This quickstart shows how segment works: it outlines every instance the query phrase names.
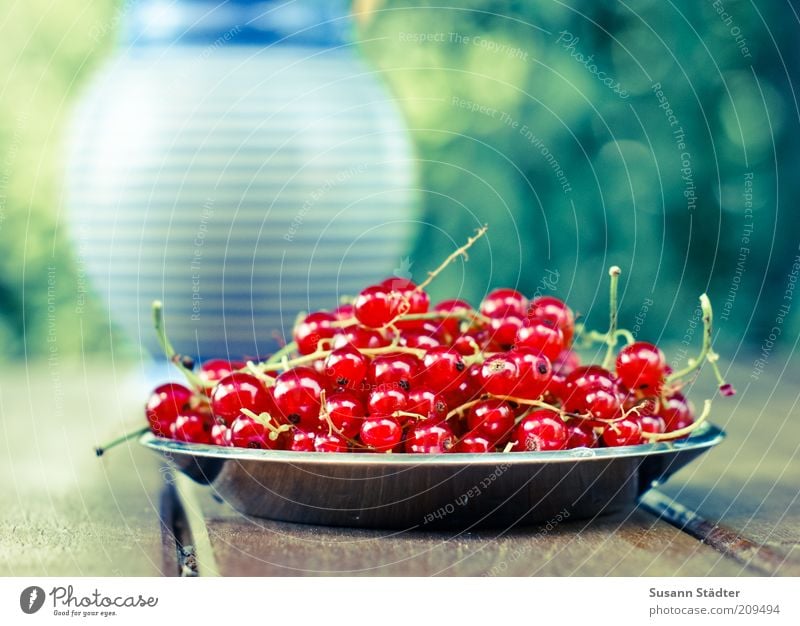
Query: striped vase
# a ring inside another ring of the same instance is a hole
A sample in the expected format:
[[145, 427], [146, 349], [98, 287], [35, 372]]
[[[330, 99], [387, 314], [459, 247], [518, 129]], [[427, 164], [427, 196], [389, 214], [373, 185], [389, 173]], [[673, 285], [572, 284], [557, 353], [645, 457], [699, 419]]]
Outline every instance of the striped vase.
[[149, 309], [153, 299], [164, 300], [168, 332], [178, 351], [200, 357], [265, 355], [289, 334], [298, 311], [335, 307], [341, 297], [353, 293], [399, 268], [416, 222], [415, 172], [409, 137], [396, 105], [374, 71], [363, 62], [349, 38], [351, 23], [345, 3], [328, 0], [262, 1], [137, 0], [124, 10], [125, 36], [119, 50], [93, 82], [76, 110], [69, 147], [67, 186], [71, 230], [92, 286], [107, 304], [112, 318], [130, 338], [152, 352], [158, 352]]

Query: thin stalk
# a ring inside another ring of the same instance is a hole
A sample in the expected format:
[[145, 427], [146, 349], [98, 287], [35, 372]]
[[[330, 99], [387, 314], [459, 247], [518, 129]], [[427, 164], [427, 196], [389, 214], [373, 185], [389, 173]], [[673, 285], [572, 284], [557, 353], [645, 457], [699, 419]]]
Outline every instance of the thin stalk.
[[106, 451], [115, 447], [129, 440], [140, 436], [150, 431], [149, 426], [145, 426], [115, 438], [103, 445], [95, 448], [95, 452], [98, 457], [103, 455]]
[[602, 364], [603, 368], [609, 370], [614, 361], [618, 335], [617, 331], [618, 313], [618, 285], [621, 269], [617, 266], [612, 266], [609, 270], [610, 281], [609, 324], [609, 329], [606, 338], [607, 348], [605, 357]]
[[269, 357], [265, 362], [265, 364], [280, 363], [283, 357], [291, 354], [297, 350], [297, 343], [293, 341], [288, 343], [281, 348]]
[[712, 343], [713, 325], [713, 310], [707, 294], [703, 294], [699, 297], [702, 314], [703, 326], [703, 342], [700, 352], [696, 358], [689, 360], [686, 367], [667, 376], [667, 383], [673, 383], [697, 371], [707, 361], [711, 366], [722, 394], [728, 396], [736, 394], [734, 388], [726, 382], [718, 366], [719, 355], [713, 349]]
[[461, 256], [467, 259], [467, 250], [488, 231], [488, 225], [484, 225], [476, 231], [476, 234], [468, 239], [466, 243], [448, 256], [436, 269], [429, 273], [427, 279], [418, 285], [415, 290], [420, 292], [427, 287], [452, 261]]
[[203, 391], [207, 386], [205, 382], [191, 370], [185, 367], [182, 362], [182, 357], [175, 350], [167, 336], [164, 322], [163, 303], [156, 299], [152, 304], [152, 308], [154, 328], [159, 342], [165, 355], [183, 374], [192, 387], [199, 391]]
[[709, 416], [712, 402], [708, 398], [704, 402], [703, 410], [700, 415], [693, 423], [686, 427], [675, 431], [664, 433], [642, 433], [642, 437], [650, 442], [665, 441], [680, 438], [691, 433], [699, 427]]
[[[274, 363], [266, 362], [254, 365], [263, 372], [286, 370], [300, 365], [304, 365], [325, 358], [331, 354], [332, 350], [328, 349], [322, 349], [309, 354], [300, 356], [293, 359], [286, 359], [284, 354], [284, 360], [280, 363]], [[375, 356], [383, 354], [389, 354], [398, 352], [412, 354], [419, 358], [423, 358], [426, 352], [424, 349], [412, 348], [396, 345], [390, 345], [385, 347], [375, 348], [364, 348], [360, 349], [361, 353], [368, 356]]]

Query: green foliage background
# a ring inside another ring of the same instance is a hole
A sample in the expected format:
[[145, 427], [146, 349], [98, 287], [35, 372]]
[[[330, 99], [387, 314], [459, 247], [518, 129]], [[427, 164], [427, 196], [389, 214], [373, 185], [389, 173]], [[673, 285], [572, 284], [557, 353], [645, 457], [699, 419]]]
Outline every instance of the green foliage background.
[[[547, 269], [559, 272], [558, 291], [600, 327], [605, 322], [605, 268], [616, 263], [624, 269], [622, 315], [630, 323], [651, 298], [640, 336], [681, 338], [691, 321], [698, 293], [708, 290], [719, 311], [735, 279], [745, 230], [745, 176], [752, 174], [753, 231], [730, 316], [719, 323], [721, 338], [759, 348], [774, 323], [800, 242], [795, 205], [800, 191], [797, 94], [800, 22], [790, 3], [634, 0], [626, 2], [474, 1], [452, 3], [392, 0], [360, 27], [363, 53], [383, 73], [405, 111], [421, 158], [425, 221], [412, 254], [415, 271], [435, 266], [444, 251], [485, 221], [491, 224], [489, 240], [475, 249], [468, 266], [453, 266], [433, 290], [439, 297], [456, 288], [476, 300], [487, 288], [507, 283], [533, 293]], [[4, 5], [0, 13], [0, 285], [0, 339], [5, 357], [45, 353], [48, 326], [48, 304], [58, 310], [60, 353], [108, 350], [108, 321], [100, 305], [91, 302], [80, 319], [74, 312], [74, 280], [67, 279], [71, 251], [63, 230], [60, 147], [71, 104], [114, 45], [121, 5], [111, 0], [28, 0]], [[659, 81], [684, 132], [697, 205], [687, 208], [680, 150], [652, 86]], [[625, 100], [597, 78], [577, 54], [620, 83], [629, 95]], [[782, 333], [784, 342], [797, 336], [799, 304], [794, 303]], [[566, 193], [541, 148], [555, 157], [572, 189]], [[61, 280], [47, 293], [47, 268], [57, 261]], [[536, 146], [519, 130], [525, 125], [540, 139]], [[749, 57], [738, 47], [732, 28], [746, 43]], [[733, 18], [726, 25], [720, 6]]]

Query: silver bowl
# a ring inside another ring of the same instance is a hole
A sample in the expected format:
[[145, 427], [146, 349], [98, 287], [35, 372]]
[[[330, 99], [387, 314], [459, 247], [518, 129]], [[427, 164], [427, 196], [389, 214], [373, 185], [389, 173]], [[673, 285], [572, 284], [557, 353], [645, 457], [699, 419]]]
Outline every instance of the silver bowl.
[[541, 524], [553, 520], [586, 518], [617, 511], [634, 503], [648, 489], [659, 484], [725, 437], [724, 431], [710, 424], [704, 424], [687, 440], [624, 447], [538, 452], [430, 455], [269, 451], [183, 443], [145, 434], [140, 443], [166, 457], [179, 470], [200, 483], [209, 485], [217, 495], [243, 514], [299, 523], [371, 528], [467, 528]]

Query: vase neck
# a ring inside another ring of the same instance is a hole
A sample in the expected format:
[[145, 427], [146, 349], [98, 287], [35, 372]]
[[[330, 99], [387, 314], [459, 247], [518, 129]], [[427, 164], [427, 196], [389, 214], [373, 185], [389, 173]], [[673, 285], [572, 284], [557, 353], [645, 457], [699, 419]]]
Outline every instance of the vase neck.
[[164, 45], [168, 44], [229, 46], [282, 44], [321, 47], [334, 47], [351, 41], [353, 24], [348, 0], [128, 0], [120, 15], [123, 26], [123, 41], [126, 46]]

